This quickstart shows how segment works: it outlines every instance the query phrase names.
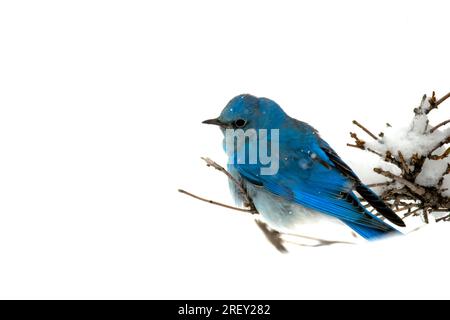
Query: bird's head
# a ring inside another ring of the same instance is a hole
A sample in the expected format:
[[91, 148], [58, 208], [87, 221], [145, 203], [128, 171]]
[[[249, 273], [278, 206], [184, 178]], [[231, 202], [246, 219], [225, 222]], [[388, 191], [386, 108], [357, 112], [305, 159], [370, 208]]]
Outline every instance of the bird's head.
[[268, 129], [279, 128], [281, 121], [283, 121], [286, 115], [279, 105], [267, 98], [259, 98], [249, 94], [243, 94], [235, 97], [228, 103], [222, 111], [219, 117], [203, 121], [203, 123], [217, 125], [224, 129]]

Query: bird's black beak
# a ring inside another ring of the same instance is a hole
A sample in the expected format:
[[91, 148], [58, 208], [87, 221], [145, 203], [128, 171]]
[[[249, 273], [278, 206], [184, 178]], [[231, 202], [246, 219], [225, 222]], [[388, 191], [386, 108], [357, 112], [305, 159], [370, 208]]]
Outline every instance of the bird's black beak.
[[213, 119], [209, 119], [202, 122], [204, 124], [209, 124], [213, 125], [224, 126], [224, 122], [223, 124], [220, 120], [217, 119], [219, 118], [215, 118]]

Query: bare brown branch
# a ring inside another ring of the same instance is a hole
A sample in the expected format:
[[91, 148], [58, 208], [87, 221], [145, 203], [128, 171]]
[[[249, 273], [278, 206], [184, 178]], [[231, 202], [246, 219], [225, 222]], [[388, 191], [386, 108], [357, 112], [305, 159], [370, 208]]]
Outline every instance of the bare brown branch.
[[380, 153], [370, 148], [367, 148], [367, 152], [368, 151], [375, 154], [380, 157], [382, 157], [384, 156]]
[[232, 206], [218, 202], [213, 200], [209, 200], [191, 193], [182, 189], [178, 189], [178, 192], [185, 194], [191, 197], [207, 203], [219, 206], [237, 211], [253, 214], [258, 214], [258, 212], [250, 209], [246, 209]]
[[450, 92], [445, 95], [439, 99], [437, 99], [434, 91], [433, 91], [432, 95], [429, 99], [430, 106], [429, 109], [425, 111], [425, 114], [427, 114], [434, 109], [438, 109], [436, 108], [447, 99], [450, 97]]
[[390, 181], [392, 182], [384, 182], [378, 183], [368, 184], [367, 186], [371, 188], [384, 186], [388, 186], [392, 184], [394, 182]]
[[437, 219], [436, 218], [436, 222], [443, 221], [450, 221], [450, 214], [445, 216], [444, 216]]
[[[327, 240], [294, 234], [283, 233], [271, 228], [265, 223], [259, 220], [255, 220], [257, 225], [262, 231], [270, 243], [278, 250], [283, 253], [288, 251], [287, 250], [283, 243], [292, 243], [296, 245], [303, 245], [301, 244], [283, 239], [282, 236], [294, 236], [300, 238], [317, 241], [319, 243], [311, 246], [321, 246], [330, 245], [338, 243], [347, 244], [351, 244], [346, 242]], [[247, 209], [232, 206], [198, 196], [182, 189], [178, 189], [179, 192], [198, 200], [229, 209], [250, 214], [259, 214], [251, 198], [250, 198], [242, 184], [236, 179], [225, 169], [209, 158], [202, 158], [208, 165], [223, 173], [235, 183], [239, 190], [243, 193], [243, 197], [249, 201], [249, 208]]]
[[380, 168], [374, 168], [373, 170], [377, 173], [394, 180], [403, 184], [407, 187], [413, 192], [421, 196], [425, 194], [426, 190], [422, 187], [415, 184], [407, 180], [388, 171], [383, 170]]
[[212, 167], [217, 170], [223, 173], [235, 184], [244, 200], [244, 206], [246, 207], [250, 207], [251, 210], [257, 212], [256, 207], [255, 207], [253, 202], [248, 195], [247, 192], [244, 187], [243, 184], [234, 177], [228, 171], [218, 164], [209, 158], [205, 157], [201, 157], [201, 159], [205, 161], [208, 167]]
[[439, 128], [447, 124], [448, 123], [450, 123], [450, 119], [447, 120], [442, 122], [435, 126], [431, 129], [430, 128], [430, 133], [432, 133]]
[[410, 211], [403, 216], [403, 220], [404, 219], [412, 215], [418, 214], [416, 213], [424, 208], [420, 207], [419, 207], [414, 210]]
[[428, 157], [431, 157], [432, 153], [438, 149], [439, 148], [445, 145], [445, 144], [450, 143], [450, 136], [447, 136], [446, 138], [442, 140], [434, 146], [428, 154]]
[[400, 161], [401, 167], [404, 171], [404, 173], [409, 174], [410, 172], [408, 165], [407, 165], [403, 155], [401, 151], [399, 149], [398, 154]]
[[255, 220], [255, 221], [257, 225], [266, 237], [269, 242], [280, 252], [282, 253], [286, 253], [288, 251], [287, 250], [283, 243], [284, 241], [281, 237], [282, 233], [270, 228], [267, 224], [259, 220]]
[[429, 159], [436, 160], [441, 160], [445, 158], [449, 155], [450, 155], [450, 147], [445, 150], [447, 151], [445, 151], [440, 155], [431, 155], [430, 154]]
[[378, 137], [376, 136], [365, 127], [357, 121], [355, 120], [354, 120], [351, 122], [360, 128], [364, 131], [375, 140], [378, 140]]
[[357, 148], [363, 150], [365, 150], [365, 147], [356, 145], [355, 144], [351, 144], [347, 143], [347, 146]]
[[448, 93], [435, 102], [435, 105], [438, 106], [443, 102], [450, 97], [450, 92]]
[[363, 149], [365, 148], [365, 141], [359, 138], [356, 133], [350, 132], [350, 136], [355, 140], [355, 144], [359, 147]]

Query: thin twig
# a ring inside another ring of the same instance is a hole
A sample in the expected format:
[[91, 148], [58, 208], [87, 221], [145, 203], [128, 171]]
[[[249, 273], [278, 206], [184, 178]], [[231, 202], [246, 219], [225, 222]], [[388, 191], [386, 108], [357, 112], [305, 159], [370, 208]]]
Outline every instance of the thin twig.
[[407, 165], [403, 155], [401, 151], [399, 149], [398, 154], [400, 161], [400, 163], [403, 169], [406, 174], [409, 174], [410, 171], [408, 165]]
[[223, 173], [231, 180], [232, 180], [243, 194], [246, 194], [246, 192], [239, 181], [233, 176], [225, 169], [209, 158], [207, 157], [201, 157], [201, 159], [205, 161], [207, 166], [210, 167], [212, 167], [217, 170]]
[[414, 210], [407, 213], [403, 216], [403, 219], [407, 218], [408, 216], [413, 215], [418, 211], [422, 209], [423, 208], [419, 207]]
[[288, 236], [306, 239], [308, 240], [315, 241], [319, 242], [319, 243], [331, 245], [332, 244], [348, 244], [353, 245], [356, 243], [351, 242], [335, 240], [330, 240], [322, 239], [314, 237], [304, 235], [288, 233], [282, 233], [283, 236]]
[[447, 125], [445, 124], [450, 123], [450, 119], [447, 120], [442, 122], [435, 126], [431, 129], [430, 128], [430, 133], [432, 133], [436, 130], [442, 126]]
[[255, 220], [255, 222], [260, 229], [266, 237], [269, 242], [280, 252], [282, 253], [286, 253], [287, 251], [286, 247], [283, 244], [284, 240], [281, 237], [281, 233], [271, 228], [269, 228], [267, 224], [259, 220]]
[[423, 215], [424, 221], [427, 225], [429, 222], [429, 217], [428, 208], [424, 208], [423, 211]]
[[[281, 233], [275, 230], [268, 227], [264, 222], [258, 220], [254, 220], [258, 226], [262, 231], [270, 243], [279, 251], [286, 254], [287, 250], [283, 244], [283, 240], [281, 237]], [[251, 209], [244, 209], [228, 205], [215, 201], [206, 199], [202, 197], [193, 194], [182, 189], [178, 189], [179, 192], [185, 194], [198, 200], [237, 211], [247, 213], [254, 214], [258, 214], [258, 212]]]
[[391, 172], [383, 170], [380, 168], [374, 168], [373, 170], [377, 173], [394, 180], [403, 184], [410, 189], [410, 190], [419, 195], [424, 195], [426, 191], [423, 187], [417, 185], [403, 178], [393, 174]]
[[[218, 164], [212, 160], [206, 157], [201, 157], [206, 163], [208, 167], [212, 167], [217, 170], [225, 174], [235, 185], [241, 194], [244, 199], [244, 206], [249, 207], [249, 209], [244, 209], [231, 206], [214, 201], [205, 199], [192, 194], [187, 192], [183, 190], [178, 190], [181, 192], [197, 199], [213, 204], [242, 212], [253, 214], [259, 214], [259, 213], [254, 204], [253, 201], [248, 194], [242, 183], [233, 176], [228, 171]], [[269, 228], [269, 226], [261, 221], [256, 221], [257, 225], [262, 231], [270, 243], [279, 251], [283, 253], [287, 252], [287, 250], [283, 244], [283, 239], [281, 239], [279, 232], [273, 229]]]
[[383, 182], [370, 184], [366, 185], [371, 188], [384, 186], [388, 186], [392, 184], [393, 182], [394, 181], [390, 181], [386, 182]]
[[450, 147], [448, 148], [440, 155], [431, 155], [430, 154], [429, 159], [434, 160], [441, 160], [445, 158], [449, 155], [450, 155]]
[[182, 189], [178, 189], [178, 192], [182, 193], [199, 200], [205, 202], [215, 205], [234, 210], [247, 213], [253, 214], [257, 214], [258, 212], [251, 209], [246, 209], [232, 206], [218, 202], [213, 200], [209, 200], [199, 196], [193, 194]]
[[244, 198], [244, 206], [251, 207], [249, 208], [253, 211], [257, 211], [255, 206], [254, 206], [253, 202], [248, 195], [241, 182], [239, 181], [234, 177], [228, 171], [218, 164], [209, 158], [205, 157], [201, 157], [201, 159], [205, 161], [208, 167], [212, 167], [217, 170], [223, 173], [235, 184], [243, 198]]
[[356, 145], [360, 147], [365, 148], [365, 141], [359, 138], [356, 133], [350, 132], [350, 136], [355, 140]]
[[[256, 223], [271, 244], [275, 246], [276, 249], [283, 253], [288, 251], [284, 245], [285, 242], [301, 245], [300, 243], [296, 243], [283, 239], [282, 236], [293, 236], [319, 242], [319, 243], [312, 246], [325, 246], [339, 243], [346, 244], [353, 244], [349, 242], [339, 241], [334, 241], [293, 234], [280, 232], [271, 228], [265, 223], [259, 220], [255, 220]], [[186, 191], [182, 189], [178, 189], [179, 192], [187, 195], [201, 201], [205, 202], [237, 211], [246, 213], [255, 214], [259, 213], [255, 207], [253, 202], [240, 182], [232, 176], [229, 172], [212, 160], [208, 158], [202, 158], [208, 165], [227, 175], [236, 185], [243, 194], [243, 195], [249, 202], [250, 209], [245, 209], [228, 205], [201, 197]]]
[[353, 144], [351, 144], [347, 143], [347, 146], [357, 148], [362, 150], [366, 150], [365, 149], [364, 147]]
[[448, 93], [434, 103], [434, 104], [436, 107], [442, 103], [443, 102], [450, 97], [450, 92]]
[[450, 220], [450, 214], [445, 216], [444, 216], [440, 218], [436, 219], [436, 222], [442, 221], [446, 221]]
[[429, 157], [431, 156], [433, 152], [444, 145], [448, 143], [450, 143], [450, 135], [448, 136], [444, 139], [442, 140], [438, 143], [429, 151], [428, 156]]
[[395, 165], [401, 169], [401, 167], [397, 160], [395, 158], [389, 150], [387, 150], [383, 158], [384, 161], [391, 163]]
[[353, 119], [352, 123], [359, 127], [374, 139], [374, 140], [378, 140], [378, 137], [377, 137], [371, 132], [361, 124], [358, 121], [354, 120]]
[[[363, 145], [365, 144], [352, 144], [347, 143], [346, 145], [350, 147], [352, 147], [357, 148], [362, 150], [366, 150], [377, 155], [377, 156], [381, 157], [384, 156], [380, 153], [370, 148], [367, 148]], [[356, 142], [358, 143], [358, 141], [362, 141], [360, 140], [359, 140]]]
[[[426, 111], [425, 109], [425, 114], [429, 114], [433, 109], [437, 109], [438, 106], [448, 98], [450, 97], [450, 92], [448, 93], [438, 100], [437, 101], [435, 93], [433, 90], [432, 97], [430, 97], [428, 101], [430, 105], [430, 106]], [[420, 104], [423, 105], [423, 104], [424, 103]]]
[[427, 97], [426, 94], [424, 95], [419, 109], [423, 111], [424, 111], [425, 115], [426, 114], [430, 113], [432, 110], [437, 108], [436, 101], [437, 101], [435, 91], [434, 92], [433, 90], [432, 95], [428, 100], [429, 104], [429, 108], [427, 110], [423, 110], [422, 107], [424, 104], [426, 97]]
[[370, 148], [367, 148], [368, 151], [373, 153], [379, 156], [379, 157], [383, 157], [384, 156], [380, 153]]

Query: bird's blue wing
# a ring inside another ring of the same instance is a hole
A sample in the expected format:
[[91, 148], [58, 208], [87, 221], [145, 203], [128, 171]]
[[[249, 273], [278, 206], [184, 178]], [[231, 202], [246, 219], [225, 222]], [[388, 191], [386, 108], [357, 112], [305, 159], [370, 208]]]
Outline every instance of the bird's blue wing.
[[325, 154], [328, 159], [333, 163], [337, 170], [346, 177], [354, 183], [355, 190], [359, 193], [359, 195], [363, 198], [380, 214], [396, 225], [403, 227], [405, 227], [404, 221], [371, 190], [367, 186], [363, 184], [357, 176], [351, 169], [337, 154], [325, 141], [318, 137], [318, 143], [321, 149]]
[[279, 171], [273, 175], [260, 175], [260, 165], [244, 164], [238, 164], [234, 165], [241, 176], [250, 182], [262, 186], [267, 190], [274, 194], [304, 206], [338, 218], [349, 223], [374, 228], [385, 231], [391, 231], [391, 227], [367, 211], [360, 203], [352, 191], [357, 177], [348, 167], [349, 172], [344, 171], [339, 167], [339, 163], [333, 162], [323, 149], [323, 141], [313, 129], [305, 130], [299, 135], [297, 131], [280, 130], [280, 142]]

